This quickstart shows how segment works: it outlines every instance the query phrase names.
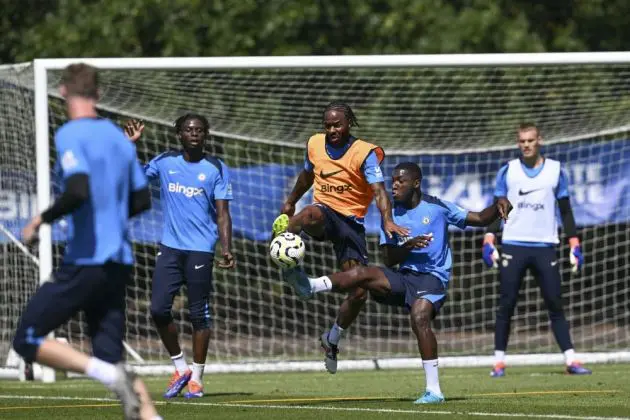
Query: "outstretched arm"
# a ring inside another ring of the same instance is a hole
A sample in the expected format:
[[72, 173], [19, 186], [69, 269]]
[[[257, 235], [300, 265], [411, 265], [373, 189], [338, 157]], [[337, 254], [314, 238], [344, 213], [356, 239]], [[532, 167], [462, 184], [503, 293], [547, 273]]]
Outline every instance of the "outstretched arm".
[[[487, 267], [491, 267], [498, 268], [498, 261], [500, 257], [499, 253], [495, 245], [495, 233], [499, 232], [501, 225], [501, 218], [498, 218], [487, 227], [486, 232], [484, 236], [482, 248], [482, 258]], [[495, 196], [495, 202], [497, 199]]]
[[390, 239], [395, 233], [401, 236], [406, 236], [409, 234], [409, 230], [394, 223], [392, 217], [392, 213], [391, 202], [385, 189], [384, 182], [379, 182], [370, 184], [375, 196], [376, 205], [380, 212], [382, 221], [383, 230]]
[[126, 122], [123, 129], [128, 138], [135, 144], [140, 138], [145, 127], [144, 122], [140, 120], [136, 119], [131, 119]]
[[482, 227], [487, 226], [499, 218], [506, 220], [509, 213], [512, 209], [512, 206], [508, 199], [504, 197], [499, 197], [494, 203], [479, 212], [469, 212], [466, 218], [466, 225]]
[[[140, 138], [142, 134], [145, 127], [144, 122], [136, 119], [132, 119], [127, 121], [124, 125], [123, 129], [125, 133], [132, 143], [136, 143]], [[148, 163], [143, 165], [143, 169], [145, 174], [147, 178], [152, 179], [157, 178], [159, 174], [159, 170], [158, 165], [155, 158]]]
[[410, 239], [402, 245], [385, 244], [381, 246], [384, 263], [388, 268], [402, 263], [413, 249], [417, 249], [427, 247], [433, 239], [433, 235], [420, 235]]

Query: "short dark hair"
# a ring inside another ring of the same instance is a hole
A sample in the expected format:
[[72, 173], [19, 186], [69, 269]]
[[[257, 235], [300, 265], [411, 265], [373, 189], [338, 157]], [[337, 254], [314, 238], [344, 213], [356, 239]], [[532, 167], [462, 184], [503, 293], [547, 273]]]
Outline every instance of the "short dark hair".
[[338, 111], [343, 113], [348, 122], [350, 127], [359, 126], [358, 121], [351, 107], [347, 103], [333, 101], [327, 105], [325, 109], [323, 115], [323, 119], [328, 111]]
[[394, 170], [403, 170], [407, 171], [411, 176], [412, 174], [413, 179], [422, 180], [422, 173], [421, 169], [418, 164], [417, 164], [413, 162], [404, 162], [397, 164]]
[[177, 133], [180, 133], [185, 122], [191, 120], [195, 119], [200, 121], [204, 127], [204, 131], [206, 135], [209, 134], [210, 125], [208, 119], [204, 116], [199, 114], [193, 113], [188, 113], [181, 116], [174, 122], [174, 126]]
[[540, 130], [536, 124], [532, 122], [523, 122], [519, 124], [519, 128], [518, 131], [525, 131], [533, 129], [536, 130], [538, 136], [539, 134], [540, 136]]
[[67, 66], [62, 73], [60, 84], [64, 86], [67, 92], [67, 96], [78, 96], [91, 99], [98, 99], [98, 73], [96, 68], [83, 63], [78, 63]]

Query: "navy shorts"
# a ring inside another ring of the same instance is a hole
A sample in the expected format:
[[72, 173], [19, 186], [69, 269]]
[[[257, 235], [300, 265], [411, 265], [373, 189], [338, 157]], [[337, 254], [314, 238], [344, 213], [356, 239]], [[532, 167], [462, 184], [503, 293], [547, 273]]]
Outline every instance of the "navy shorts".
[[359, 223], [346, 216], [340, 214], [323, 204], [315, 203], [324, 213], [325, 224], [324, 229], [325, 233], [323, 238], [313, 238], [319, 240], [328, 240], [332, 242], [338, 265], [340, 265], [349, 260], [355, 260], [364, 265], [368, 265], [368, 255], [365, 234], [365, 227]]
[[84, 312], [88, 327], [94, 356], [110, 363], [119, 363], [123, 358], [123, 341], [125, 330], [126, 288], [130, 281], [132, 267], [110, 262], [103, 265], [86, 266], [62, 265], [53, 275], [51, 281], [45, 283], [36, 291], [23, 312], [14, 341], [14, 346], [20, 355], [28, 362], [34, 361], [38, 346], [45, 338], [48, 333], [59, 327], [80, 311]]
[[187, 287], [188, 305], [191, 320], [194, 329], [201, 329], [208, 328], [210, 324], [210, 313], [209, 298], [213, 288], [212, 281], [214, 254], [209, 252], [179, 250], [161, 244], [157, 255], [153, 278], [151, 304], [151, 312], [156, 321], [163, 320], [165, 324], [172, 320], [171, 310], [174, 298], [185, 283]]
[[409, 310], [417, 299], [425, 299], [431, 302], [434, 308], [434, 314], [437, 314], [444, 303], [447, 295], [445, 284], [439, 279], [432, 274], [424, 273], [420, 273], [410, 270], [394, 270], [383, 266], [382, 270], [388, 279], [391, 286], [391, 293], [386, 297], [375, 296], [374, 298], [377, 302], [391, 305], [405, 307]]

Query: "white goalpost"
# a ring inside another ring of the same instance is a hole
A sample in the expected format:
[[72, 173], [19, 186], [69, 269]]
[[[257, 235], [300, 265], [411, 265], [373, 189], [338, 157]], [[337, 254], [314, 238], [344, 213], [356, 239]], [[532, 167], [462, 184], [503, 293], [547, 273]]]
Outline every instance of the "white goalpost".
[[[630, 211], [630, 52], [606, 53], [563, 53], [349, 56], [39, 59], [31, 63], [0, 67], [0, 248], [0, 354], [9, 355], [12, 336], [24, 304], [40, 283], [46, 281], [62, 255], [65, 236], [64, 226], [42, 227], [37, 251], [19, 245], [19, 230], [37, 209], [46, 209], [59, 189], [52, 132], [66, 120], [63, 104], [56, 90], [60, 71], [69, 64], [83, 61], [100, 69], [102, 96], [99, 111], [120, 124], [130, 118], [144, 119], [147, 128], [136, 149], [143, 163], [169, 148], [178, 147], [171, 123], [184, 112], [197, 112], [209, 117], [213, 139], [207, 149], [222, 158], [232, 170], [235, 198], [231, 206], [237, 267], [233, 273], [215, 270], [212, 302], [214, 322], [206, 372], [324, 369], [316, 339], [333, 321], [343, 295], [320, 296], [306, 303], [298, 300], [279, 278], [278, 270], [269, 262], [266, 245], [272, 222], [303, 164], [305, 141], [321, 128], [322, 108], [333, 99], [351, 104], [361, 125], [353, 133], [384, 147], [386, 178], [397, 163], [409, 160], [419, 163], [424, 172], [423, 190], [476, 211], [491, 201], [496, 170], [516, 154], [515, 131], [520, 122], [533, 121], [542, 128], [546, 154], [565, 163], [572, 180], [571, 198], [587, 260], [583, 274], [570, 274], [565, 238], [560, 248], [565, 306], [576, 350], [584, 363], [630, 361], [630, 280]], [[448, 300], [435, 322], [442, 366], [490, 366], [493, 346], [494, 313], [498, 295], [498, 273], [483, 267], [480, 254], [482, 230], [451, 231], [454, 262]], [[153, 187], [153, 209], [132, 221], [130, 229], [136, 257], [133, 285], [129, 285], [126, 346], [138, 372], [164, 375], [172, 370], [149, 314], [151, 278], [161, 230], [162, 215], [157, 185]], [[406, 312], [369, 301], [341, 344], [339, 370], [401, 368], [421, 365]], [[545, 308], [534, 277], [529, 273], [523, 284], [512, 328], [507, 360], [510, 365], [562, 363], [562, 357], [550, 331]], [[332, 247], [308, 240], [305, 270], [321, 276], [336, 269]], [[89, 351], [89, 337], [80, 316], [54, 333], [83, 350]], [[173, 309], [185, 352], [190, 355], [190, 329], [184, 293], [177, 297]], [[372, 205], [366, 223], [371, 263], [381, 263], [377, 240], [379, 212]], [[17, 378], [19, 371], [12, 356], [0, 377]], [[54, 382], [54, 371], [44, 370], [36, 377]], [[311, 199], [308, 193], [299, 205]]]

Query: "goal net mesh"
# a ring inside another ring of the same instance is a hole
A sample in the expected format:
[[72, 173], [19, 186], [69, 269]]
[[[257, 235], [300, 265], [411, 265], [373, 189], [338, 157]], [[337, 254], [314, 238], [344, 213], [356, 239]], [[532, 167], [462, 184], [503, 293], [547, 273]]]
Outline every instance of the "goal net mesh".
[[[266, 252], [272, 223], [303, 165], [306, 139], [321, 129], [323, 108], [334, 99], [351, 104], [360, 124], [352, 133], [384, 147], [387, 155], [383, 167], [387, 179], [396, 163], [410, 160], [423, 166], [423, 190], [475, 211], [491, 202], [496, 172], [506, 161], [517, 156], [515, 134], [518, 123], [529, 120], [541, 126], [547, 156], [563, 161], [572, 180], [571, 197], [587, 262], [582, 275], [570, 274], [565, 237], [559, 250], [566, 313], [577, 351], [611, 351], [629, 347], [629, 215], [630, 145], [627, 130], [630, 113], [630, 65], [570, 65], [565, 66], [430, 68], [211, 70], [197, 71], [131, 70], [101, 71], [101, 114], [121, 124], [128, 118], [141, 118], [147, 129], [137, 146], [138, 158], [144, 163], [165, 150], [178, 147], [172, 122], [185, 111], [205, 114], [211, 122], [213, 136], [208, 148], [231, 168], [235, 198], [231, 205], [237, 266], [232, 272], [215, 269], [212, 302], [213, 329], [208, 357], [210, 361], [295, 360], [319, 358], [318, 337], [334, 322], [343, 294], [321, 294], [309, 302], [300, 301], [282, 281]], [[480, 256], [482, 229], [451, 230], [454, 264], [448, 299], [434, 323], [441, 355], [491, 355], [498, 288], [498, 272], [484, 268]], [[26, 66], [0, 67], [0, 221], [4, 230], [16, 235], [35, 209], [35, 152], [32, 67]], [[150, 363], [169, 360], [153, 325], [149, 309], [153, 268], [161, 233], [162, 213], [158, 185], [153, 185], [153, 209], [130, 224], [136, 257], [133, 284], [128, 287], [127, 343]], [[342, 358], [417, 356], [417, 347], [405, 310], [369, 301], [341, 343]], [[38, 266], [4, 233], [0, 233], [0, 350], [7, 351], [23, 305], [38, 285]], [[535, 276], [527, 274], [513, 321], [509, 353], [558, 352]], [[312, 275], [324, 275], [338, 269], [331, 245], [306, 239], [305, 270]], [[52, 132], [66, 121], [64, 106], [57, 93], [58, 71], [48, 72], [51, 171], [56, 160]], [[173, 312], [186, 354], [191, 355], [191, 332], [185, 292], [175, 298]], [[83, 350], [90, 350], [87, 329], [80, 315], [55, 332]], [[378, 244], [379, 214], [373, 204], [366, 221], [370, 262], [381, 265]], [[54, 262], [58, 265], [66, 237], [62, 225], [53, 228]], [[59, 192], [58, 178], [53, 175], [53, 196]], [[311, 202], [309, 192], [298, 206]]]

